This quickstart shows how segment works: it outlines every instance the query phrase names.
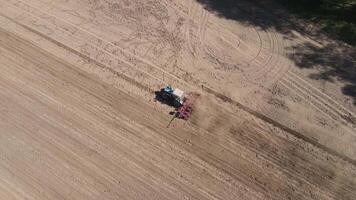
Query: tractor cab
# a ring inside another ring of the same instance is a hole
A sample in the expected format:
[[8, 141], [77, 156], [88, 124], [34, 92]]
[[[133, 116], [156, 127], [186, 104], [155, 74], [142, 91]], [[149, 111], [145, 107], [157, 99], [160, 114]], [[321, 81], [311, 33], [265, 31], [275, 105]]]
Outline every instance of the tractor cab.
[[156, 92], [156, 97], [159, 101], [169, 105], [175, 107], [175, 111], [171, 113], [174, 114], [174, 115], [167, 127], [169, 127], [170, 123], [176, 118], [187, 120], [190, 116], [192, 112], [193, 109], [194, 99], [192, 99], [192, 96], [188, 95], [183, 91], [179, 89], [175, 89], [168, 85], [160, 90], [159, 92]]
[[161, 94], [164, 99], [165, 100], [173, 106], [177, 108], [182, 106], [183, 105], [185, 100], [185, 96], [184, 91], [181, 90], [176, 88], [174, 90], [171, 86], [167, 86], [161, 90]]

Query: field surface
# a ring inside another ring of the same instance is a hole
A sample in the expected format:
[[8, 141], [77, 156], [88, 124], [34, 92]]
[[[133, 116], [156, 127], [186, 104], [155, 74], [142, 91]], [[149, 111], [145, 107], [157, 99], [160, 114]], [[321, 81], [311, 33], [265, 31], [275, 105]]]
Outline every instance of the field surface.
[[[339, 74], [330, 80], [315, 77], [328, 62], [318, 63], [318, 67], [301, 67], [300, 62], [309, 63], [311, 49], [322, 49], [328, 47], [328, 41], [319, 41], [290, 27], [289, 33], [258, 24], [247, 23], [246, 19], [269, 19], [273, 14], [248, 1], [240, 1], [233, 9], [234, 17], [222, 16], [208, 1], [182, 0], [0, 0], [0, 199], [8, 200], [117, 199], [219, 199], [223, 200], [250, 199], [356, 199], [356, 110], [354, 93], [345, 91], [355, 81]], [[168, 84], [196, 95], [194, 113], [188, 121], [175, 120], [167, 127], [172, 117], [169, 113], [173, 109], [155, 100], [155, 91]], [[345, 58], [343, 63], [356, 63]], [[310, 47], [301, 53], [301, 46]]]

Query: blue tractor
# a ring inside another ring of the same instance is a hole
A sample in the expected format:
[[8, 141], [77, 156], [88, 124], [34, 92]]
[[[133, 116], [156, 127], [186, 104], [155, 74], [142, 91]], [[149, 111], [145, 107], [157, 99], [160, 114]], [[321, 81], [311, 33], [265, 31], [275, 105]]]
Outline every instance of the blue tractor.
[[182, 107], [185, 102], [186, 98], [184, 92], [181, 90], [176, 88], [174, 89], [170, 86], [169, 85], [164, 88], [161, 89], [160, 93], [162, 98], [169, 104], [175, 107], [176, 108]]
[[194, 102], [191, 96], [187, 96], [182, 90], [175, 88], [175, 89], [168, 85], [164, 88], [163, 88], [158, 92], [156, 94], [156, 99], [169, 105], [175, 107], [175, 111], [171, 113], [174, 114], [174, 115], [167, 127], [171, 124], [174, 119], [177, 118], [186, 120], [190, 117], [193, 110], [193, 106]]

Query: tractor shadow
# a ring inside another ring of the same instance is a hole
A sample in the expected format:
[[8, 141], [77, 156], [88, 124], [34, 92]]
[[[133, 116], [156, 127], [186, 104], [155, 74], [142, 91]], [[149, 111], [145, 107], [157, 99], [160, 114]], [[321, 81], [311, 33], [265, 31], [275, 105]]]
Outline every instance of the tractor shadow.
[[155, 100], [161, 103], [162, 104], [166, 105], [170, 107], [172, 107], [172, 109], [176, 109], [178, 108], [174, 105], [173, 101], [169, 100], [165, 98], [164, 99], [163, 92], [162, 90], [158, 90], [160, 91], [155, 91], [155, 96], [154, 100]]

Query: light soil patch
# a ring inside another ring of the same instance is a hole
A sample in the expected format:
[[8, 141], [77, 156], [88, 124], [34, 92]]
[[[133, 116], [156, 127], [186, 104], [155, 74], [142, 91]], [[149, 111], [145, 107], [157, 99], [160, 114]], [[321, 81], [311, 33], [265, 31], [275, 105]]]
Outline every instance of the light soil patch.
[[[309, 40], [296, 33], [299, 39], [286, 40], [284, 35], [272, 29], [265, 30], [222, 18], [207, 10], [199, 3], [193, 0], [116, 1], [112, 0], [95, 1], [53, 0], [0, 0], [0, 138], [0, 199], [246, 199], [356, 199], [356, 152], [355, 109], [338, 90], [340, 82], [325, 84], [307, 77], [314, 71], [298, 69], [288, 57], [286, 49], [294, 44]], [[170, 128], [166, 128], [171, 118], [168, 114], [171, 108], [154, 101], [154, 92], [168, 84], [198, 95], [193, 115], [189, 121], [175, 120]]]

